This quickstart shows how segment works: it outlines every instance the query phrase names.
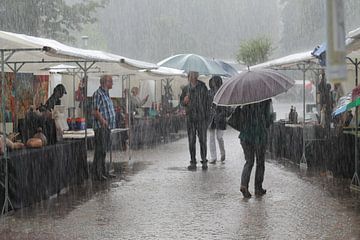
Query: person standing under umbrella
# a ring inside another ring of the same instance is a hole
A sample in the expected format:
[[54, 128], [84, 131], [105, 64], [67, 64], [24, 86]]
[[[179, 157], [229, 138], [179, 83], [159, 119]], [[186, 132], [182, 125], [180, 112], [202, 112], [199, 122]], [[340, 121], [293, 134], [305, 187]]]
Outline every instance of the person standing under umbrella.
[[205, 170], [207, 169], [207, 161], [206, 157], [207, 153], [207, 139], [208, 117], [209, 113], [208, 109], [209, 105], [208, 96], [208, 90], [204, 82], [198, 80], [199, 73], [194, 71], [190, 71], [188, 75], [189, 84], [183, 88], [182, 93], [180, 97], [180, 103], [185, 107], [187, 118], [186, 117], [189, 146], [189, 150], [191, 159], [188, 169], [192, 171], [196, 170], [196, 134], [198, 135], [200, 146], [202, 169]]
[[209, 85], [210, 89], [209, 92], [210, 114], [209, 137], [210, 159], [210, 164], [215, 164], [217, 160], [217, 153], [216, 148], [215, 135], [218, 142], [220, 153], [221, 159], [222, 164], [225, 160], [225, 152], [223, 136], [224, 132], [226, 129], [226, 125], [227, 107], [221, 106], [217, 106], [212, 103], [214, 96], [222, 84], [222, 78], [219, 76], [213, 76], [209, 81]]
[[265, 156], [268, 134], [268, 130], [273, 121], [271, 110], [271, 99], [257, 103], [246, 105], [242, 108], [242, 128], [239, 136], [245, 157], [246, 162], [243, 169], [241, 179], [241, 185], [240, 190], [245, 198], [250, 198], [251, 196], [248, 187], [251, 173], [256, 156], [255, 188], [255, 195], [260, 196], [265, 194], [266, 190], [262, 186], [265, 168]]
[[265, 168], [265, 154], [268, 134], [268, 130], [273, 121], [271, 98], [290, 89], [295, 84], [294, 80], [274, 70], [266, 69], [260, 69], [258, 70], [252, 70], [244, 71], [239, 74], [234, 76], [221, 86], [214, 97], [214, 103], [221, 106], [244, 106], [240, 111], [235, 110], [232, 116], [238, 121], [230, 121], [240, 133], [239, 137], [243, 148], [246, 162], [244, 166], [241, 178], [241, 185], [240, 190], [246, 198], [251, 197], [248, 187], [250, 177], [256, 156], [255, 191], [255, 195], [264, 195], [266, 191], [262, 186]]

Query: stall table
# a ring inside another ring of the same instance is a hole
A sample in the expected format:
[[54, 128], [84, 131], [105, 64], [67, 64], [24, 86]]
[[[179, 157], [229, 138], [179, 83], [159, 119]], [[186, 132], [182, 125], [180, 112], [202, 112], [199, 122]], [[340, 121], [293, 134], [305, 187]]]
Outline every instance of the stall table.
[[[35, 149], [23, 149], [10, 152], [8, 156], [9, 178], [9, 193], [10, 199], [15, 209], [25, 207], [40, 201], [60, 192], [64, 188], [77, 184], [81, 184], [84, 180], [88, 178], [88, 172], [86, 156], [86, 149], [82, 141], [76, 140], [59, 143]], [[4, 182], [4, 159], [2, 159], [0, 167], [1, 177], [1, 182]], [[1, 186], [0, 199], [2, 204], [4, 200], [3, 185]]]
[[[114, 150], [118, 149], [123, 150], [124, 146], [124, 141], [126, 141], [127, 137], [128, 128], [114, 128], [116, 129], [111, 129], [111, 142], [112, 148], [110, 148]], [[85, 130], [79, 130], [75, 131], [71, 130], [73, 131], [64, 131], [63, 138], [65, 140], [80, 139], [84, 140], [85, 138]], [[87, 149], [94, 149], [94, 138], [95, 134], [93, 129], [89, 128], [88, 130], [87, 128]]]
[[131, 135], [131, 144], [132, 148], [137, 149], [143, 146], [151, 146], [157, 144], [161, 142], [166, 142], [169, 140], [172, 133], [176, 133], [180, 130], [185, 129], [186, 121], [184, 115], [169, 115], [171, 114], [163, 116], [154, 118], [135, 118], [133, 121]]
[[[319, 125], [305, 126], [305, 139], [306, 147], [305, 156], [307, 161], [308, 167], [324, 170], [329, 170], [336, 176], [348, 178], [352, 178], [354, 171], [354, 148], [355, 140], [354, 136], [348, 133], [338, 133], [335, 129], [331, 129], [329, 133], [326, 133], [326, 129]], [[303, 134], [304, 128], [300, 125], [293, 125], [276, 122], [270, 129], [268, 150], [273, 158], [282, 158], [287, 159], [299, 165], [302, 155]]]

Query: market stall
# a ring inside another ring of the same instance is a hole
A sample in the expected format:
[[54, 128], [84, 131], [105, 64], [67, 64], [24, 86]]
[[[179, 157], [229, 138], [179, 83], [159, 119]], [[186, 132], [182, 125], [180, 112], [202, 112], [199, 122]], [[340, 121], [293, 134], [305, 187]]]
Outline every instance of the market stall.
[[177, 133], [179, 129], [177, 126], [180, 118], [185, 121], [184, 117], [180, 110], [178, 96], [181, 90], [181, 86], [187, 84], [187, 77], [183, 70], [164, 67], [160, 67], [157, 69], [145, 70], [141, 70], [134, 75], [134, 79], [131, 83], [130, 88], [136, 87], [140, 90], [139, 95], [139, 99], [144, 99], [144, 97], [148, 96], [147, 100], [140, 108], [128, 110], [130, 113], [126, 122], [129, 123], [130, 133], [130, 147], [133, 149], [137, 149], [144, 146], [151, 146], [161, 142], [165, 142], [169, 139], [171, 134]]
[[335, 176], [337, 177], [352, 178], [355, 164], [353, 159], [355, 154], [353, 149], [355, 145], [354, 135], [349, 134], [346, 132], [337, 132], [336, 129], [331, 129], [330, 136], [322, 126], [318, 125], [310, 127], [309, 126], [304, 129], [302, 125], [287, 124], [278, 122], [275, 122], [270, 131], [268, 150], [271, 158], [280, 159], [286, 159], [295, 164], [299, 164], [302, 156], [303, 146], [303, 131], [307, 139], [312, 139], [312, 142], [307, 142], [305, 147], [307, 163], [310, 169], [317, 169], [324, 172], [329, 171]]
[[[353, 183], [355, 178], [355, 185], [359, 185], [358, 175], [358, 146], [357, 135], [346, 131], [338, 131], [337, 129], [312, 123], [307, 123], [305, 115], [305, 96], [304, 99], [304, 115], [302, 125], [286, 124], [286, 120], [273, 124], [269, 150], [274, 157], [285, 158], [289, 159], [297, 164], [305, 164], [310, 167], [318, 167], [321, 169], [328, 170], [339, 176], [350, 177], [354, 174]], [[311, 52], [305, 52], [278, 59], [254, 66], [252, 68], [272, 68], [284, 70], [298, 70], [303, 71], [304, 81], [308, 70], [316, 73], [319, 77], [322, 68], [318, 64]], [[353, 88], [348, 86], [357, 85], [358, 71], [359, 62], [357, 58], [360, 45], [359, 38], [359, 29], [349, 32], [346, 42], [346, 47], [348, 63], [348, 73], [350, 81], [344, 83], [346, 93]], [[319, 79], [314, 81], [318, 83]], [[305, 88], [305, 80], [304, 82], [304, 90]], [[321, 101], [321, 99], [316, 100]]]
[[[2, 91], [2, 116], [3, 128], [6, 129], [5, 118], [5, 107], [7, 100], [5, 97], [5, 89], [6, 85], [5, 76], [5, 72], [13, 72], [16, 78], [18, 73], [33, 73], [41, 71], [43, 69], [59, 63], [72, 63], [78, 66], [81, 70], [85, 79], [90, 69], [98, 69], [99, 72], [110, 74], [130, 74], [140, 69], [147, 69], [156, 68], [156, 65], [139, 61], [100, 51], [87, 50], [70, 47], [53, 40], [0, 31], [1, 61]], [[9, 171], [12, 168], [20, 170], [16, 164], [11, 165], [12, 161], [17, 158], [16, 152], [9, 154], [8, 151], [6, 141], [3, 141], [2, 149], [4, 153], [3, 155], [1, 179], [0, 180], [4, 202], [2, 213], [6, 212], [11, 209], [20, 205], [13, 206], [11, 202], [11, 195], [9, 195], [9, 190], [13, 191], [9, 186], [11, 176]], [[42, 151], [36, 151], [36, 149], [30, 149], [18, 150], [20, 155], [29, 154], [34, 153], [33, 158], [35, 159], [44, 156], [56, 156], [51, 154], [52, 150], [56, 148], [58, 154], [70, 150], [64, 148], [67, 146], [74, 146], [78, 145], [78, 141], [72, 141], [65, 144], [58, 142], [50, 146], [41, 146]], [[72, 158], [81, 159], [81, 149], [74, 151], [68, 151], [73, 154]], [[31, 174], [39, 174], [40, 182], [44, 182], [46, 174], [36, 172]], [[86, 160], [87, 132], [85, 127], [85, 158]], [[7, 139], [7, 133], [5, 129], [3, 132], [3, 138]], [[22, 192], [21, 187], [17, 187], [16, 190]], [[15, 193], [13, 196], [22, 196], [24, 195]], [[18, 178], [21, 174], [16, 173], [14, 176]], [[50, 163], [55, 159], [47, 158]], [[40, 201], [39, 194], [35, 199]], [[53, 188], [56, 190], [49, 192], [52, 193], [60, 189]], [[40, 157], [35, 152], [42, 153]], [[31, 168], [34, 172], [39, 169]], [[20, 186], [30, 186], [24, 184]], [[60, 183], [59, 188], [63, 187]], [[63, 172], [67, 174], [71, 172]]]

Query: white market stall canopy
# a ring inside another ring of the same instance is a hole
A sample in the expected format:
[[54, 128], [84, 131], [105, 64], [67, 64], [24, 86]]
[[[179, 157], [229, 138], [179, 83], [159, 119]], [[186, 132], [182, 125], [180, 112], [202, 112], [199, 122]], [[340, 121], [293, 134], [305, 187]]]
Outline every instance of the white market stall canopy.
[[358, 28], [354, 30], [349, 32], [347, 36], [346, 42], [346, 46], [348, 55], [348, 57], [355, 58], [360, 58], [360, 28]]
[[290, 55], [273, 60], [263, 63], [256, 65], [250, 67], [250, 69], [271, 68], [281, 67], [282, 68], [290, 68], [300, 63], [308, 63], [312, 62], [313, 63], [317, 63], [318, 60], [313, 56], [311, 54], [312, 51], [305, 51], [307, 52], [303, 52]]
[[88, 67], [92, 66], [92, 69], [96, 68], [100, 72], [112, 74], [129, 74], [134, 73], [140, 69], [153, 69], [157, 68], [157, 65], [120, 56], [113, 54], [95, 50], [89, 50], [71, 47], [51, 39], [42, 38], [2, 31], [0, 31], [0, 50], [5, 52], [6, 71], [11, 71], [12, 66], [23, 64], [19, 72], [36, 72], [59, 63], [81, 63], [83, 67]]
[[[298, 53], [276, 59], [263, 63], [256, 65], [250, 67], [250, 69], [269, 68], [276, 68], [287, 69], [292, 68], [299, 64], [318, 64], [318, 60], [310, 53], [313, 51], [308, 51], [304, 52]], [[360, 28], [351, 31], [347, 34], [346, 43], [346, 48], [347, 56], [353, 58], [360, 58]], [[320, 66], [316, 67], [320, 69]]]
[[184, 70], [180, 70], [172, 68], [164, 67], [160, 67], [156, 69], [149, 69], [139, 70], [137, 74], [136, 73], [136, 78], [140, 80], [145, 80], [149, 79], [154, 80], [161, 80], [170, 77], [186, 78], [187, 76]]

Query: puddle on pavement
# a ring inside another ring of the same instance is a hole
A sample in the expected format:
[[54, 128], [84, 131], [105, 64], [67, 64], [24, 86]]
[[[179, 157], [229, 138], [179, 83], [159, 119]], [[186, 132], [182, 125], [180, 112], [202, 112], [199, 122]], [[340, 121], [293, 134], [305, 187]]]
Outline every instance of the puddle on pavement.
[[19, 209], [10, 213], [7, 217], [23, 218], [27, 218], [31, 219], [34, 215], [38, 216], [45, 213], [51, 215], [55, 218], [62, 218], [81, 205], [88, 201], [90, 201], [97, 195], [106, 193], [113, 189], [121, 187], [123, 183], [131, 181], [131, 177], [141, 171], [145, 170], [150, 163], [146, 162], [135, 162], [130, 164], [126, 163], [114, 163], [113, 167], [116, 177], [112, 179], [103, 182], [97, 181], [87, 180], [81, 185], [73, 186], [68, 188], [60, 194], [52, 196], [53, 197], [34, 204], [29, 207]]
[[186, 167], [171, 167], [167, 168], [167, 170], [176, 171], [186, 171], [187, 172], [188, 171]]

